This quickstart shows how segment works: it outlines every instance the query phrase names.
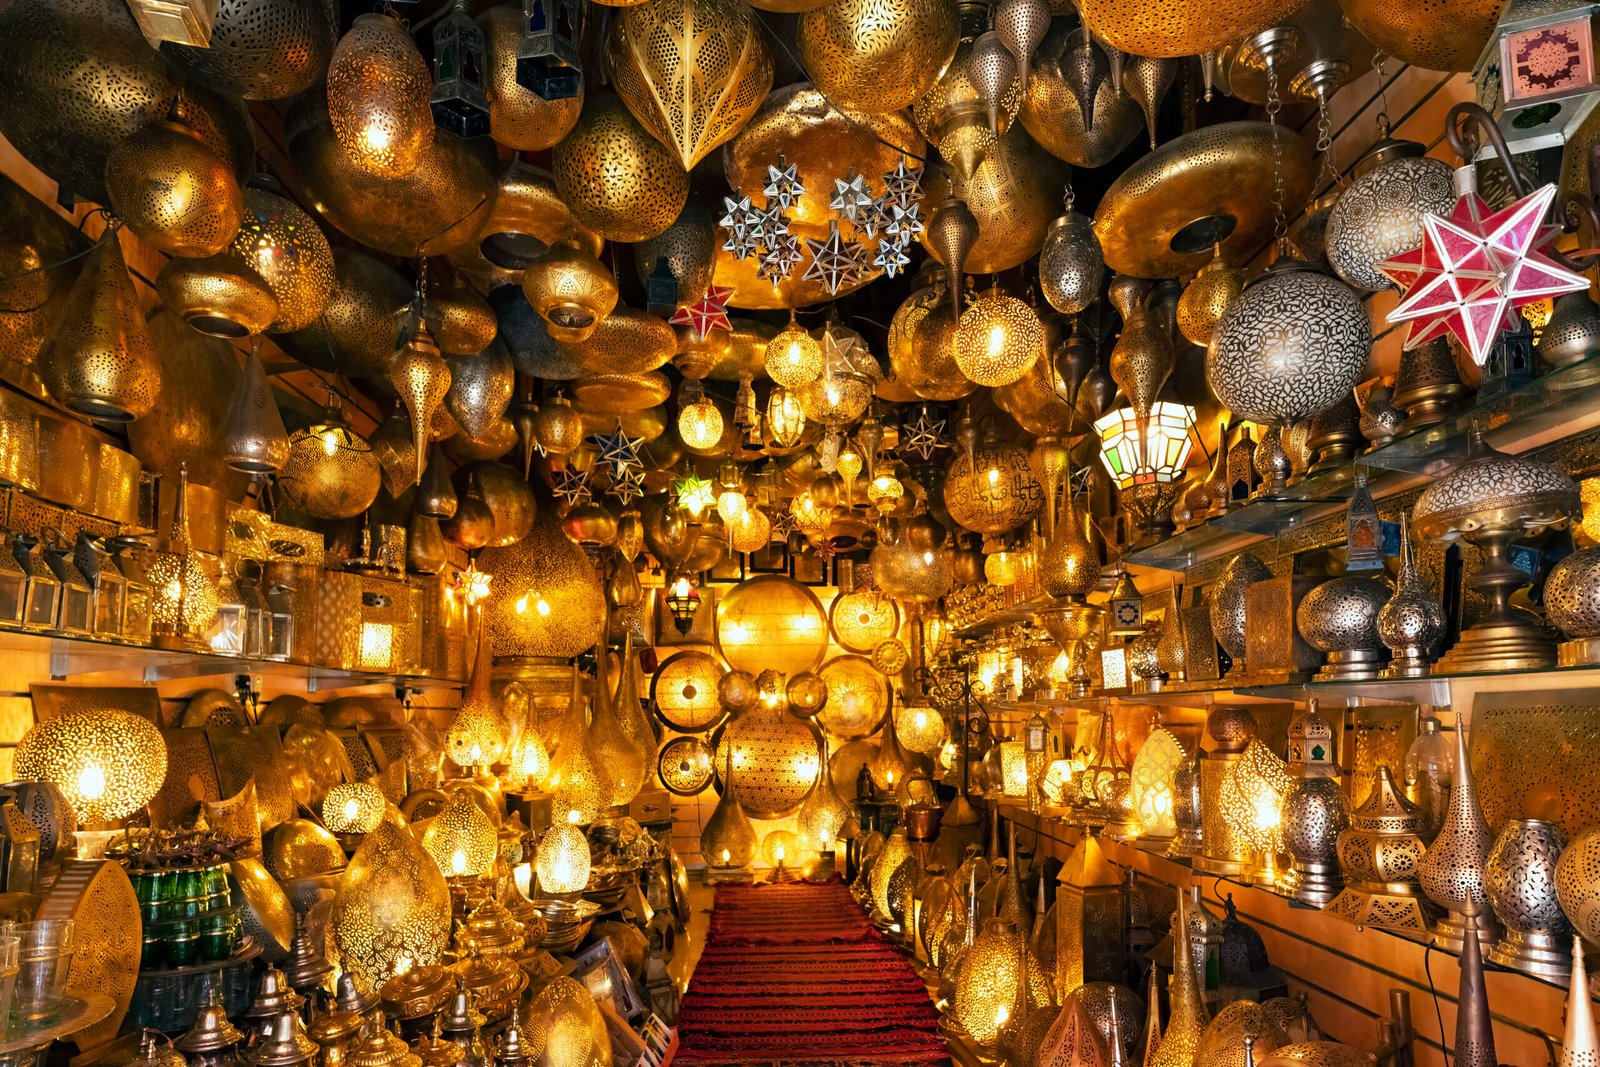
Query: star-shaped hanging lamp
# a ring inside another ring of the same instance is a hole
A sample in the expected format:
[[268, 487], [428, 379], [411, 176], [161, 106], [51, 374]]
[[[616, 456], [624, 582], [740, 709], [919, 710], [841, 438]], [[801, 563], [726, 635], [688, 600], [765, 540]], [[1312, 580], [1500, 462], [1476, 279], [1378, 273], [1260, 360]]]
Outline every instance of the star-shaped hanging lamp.
[[722, 287], [711, 285], [699, 300], [679, 308], [668, 321], [672, 325], [690, 325], [699, 339], [703, 340], [711, 329], [732, 330], [726, 306], [734, 291], [732, 287]]
[[1549, 232], [1544, 220], [1557, 191], [1554, 185], [1546, 185], [1497, 212], [1490, 212], [1474, 190], [1465, 191], [1448, 217], [1425, 216], [1423, 246], [1376, 265], [1403, 290], [1402, 300], [1386, 317], [1391, 324], [1410, 323], [1404, 348], [1411, 349], [1448, 331], [1467, 347], [1478, 366], [1484, 364], [1499, 332], [1516, 328], [1514, 313], [1523, 306], [1551, 297], [1588, 288], [1588, 279], [1565, 268], [1538, 248]]
[[900, 237], [888, 237], [877, 241], [877, 252], [872, 261], [874, 266], [882, 270], [887, 278], [895, 278], [909, 265], [910, 259], [906, 252], [906, 245]]
[[797, 165], [785, 165], [786, 161], [780, 152], [778, 166], [768, 165], [768, 181], [763, 191], [770, 204], [776, 204], [780, 210], [787, 211], [804, 193], [804, 188], [797, 175]]
[[856, 222], [861, 212], [872, 205], [873, 198], [866, 185], [866, 179], [860, 174], [852, 173], [848, 179], [834, 179], [835, 193], [829, 205], [831, 210], [841, 213], [848, 221]]
[[645, 473], [642, 469], [625, 469], [616, 473], [608, 490], [609, 494], [620, 502], [624, 508], [630, 507], [644, 492], [644, 481]]
[[839, 231], [836, 222], [830, 222], [829, 236], [822, 240], [807, 238], [803, 240], [813, 259], [803, 275], [803, 280], [819, 280], [831, 295], [836, 295], [841, 288], [855, 280], [863, 269], [863, 250], [851, 242], [845, 241]]
[[557, 472], [552, 490], [553, 494], [571, 505], [589, 497], [590, 493], [587, 485], [588, 473], [569, 465]]
[[924, 408], [915, 421], [905, 426], [901, 448], [904, 452], [917, 455], [924, 462], [929, 461], [936, 452], [948, 446], [944, 439], [948, 420], [932, 418], [928, 409]]
[[895, 169], [883, 176], [887, 195], [892, 203], [906, 209], [913, 207], [922, 198], [921, 182], [923, 167], [907, 167], [906, 160], [902, 155]]
[[758, 276], [772, 282], [775, 286], [781, 281], [788, 278], [794, 267], [804, 260], [806, 254], [802, 251], [801, 240], [797, 235], [786, 233], [780, 236], [767, 238], [765, 249], [759, 256]]
[[692, 473], [685, 478], [675, 482], [674, 487], [679, 506], [697, 515], [714, 506], [715, 502], [715, 494], [712, 483]]
[[591, 439], [599, 448], [598, 462], [611, 466], [614, 478], [622, 476], [626, 471], [633, 469], [642, 469], [642, 462], [637, 452], [644, 442], [644, 437], [629, 437], [623, 429], [619, 419], [615, 433], [591, 435]]

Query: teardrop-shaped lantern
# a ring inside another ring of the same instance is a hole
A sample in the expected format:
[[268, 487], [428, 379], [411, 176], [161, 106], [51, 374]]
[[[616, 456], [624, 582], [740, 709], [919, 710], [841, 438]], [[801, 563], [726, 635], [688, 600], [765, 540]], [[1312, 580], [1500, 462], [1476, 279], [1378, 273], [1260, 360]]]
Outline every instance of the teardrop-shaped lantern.
[[1141, 419], [1148, 418], [1160, 390], [1172, 372], [1174, 355], [1170, 339], [1146, 309], [1144, 299], [1149, 289], [1149, 282], [1118, 275], [1112, 281], [1107, 294], [1123, 318], [1123, 326], [1109, 361], [1110, 375]]
[[442, 520], [451, 518], [458, 509], [458, 497], [451, 480], [449, 468], [437, 446], [433, 446], [429, 450], [422, 478], [416, 483], [418, 488], [413, 501], [413, 508], [420, 514]]
[[600, 818], [610, 803], [612, 788], [606, 769], [595, 748], [588, 724], [582, 692], [584, 678], [575, 663], [573, 668], [572, 697], [570, 708], [562, 725], [548, 782], [552, 796], [553, 821], [589, 824]]
[[603, 768], [609, 792], [608, 806], [628, 805], [643, 786], [648, 772], [654, 765], [654, 746], [647, 752], [624, 728], [616, 713], [608, 680], [602, 668], [595, 682], [595, 696], [589, 734], [599, 765]]
[[1157, 147], [1156, 122], [1162, 100], [1176, 78], [1181, 63], [1177, 60], [1134, 55], [1129, 60], [1123, 72], [1122, 84], [1125, 92], [1136, 102], [1144, 113], [1150, 147]]
[[1038, 557], [1038, 574], [1041, 587], [1052, 597], [1064, 597], [1080, 600], [1096, 587], [1101, 571], [1099, 553], [1084, 531], [1088, 517], [1077, 510], [1069, 488], [1066, 507], [1051, 537]]
[[1177, 324], [1182, 335], [1193, 344], [1203, 347], [1208, 345], [1222, 316], [1240, 296], [1244, 282], [1244, 269], [1230, 265], [1218, 251], [1218, 254], [1186, 286], [1177, 306]]
[[968, 253], [979, 237], [979, 226], [964, 200], [951, 198], [934, 210], [927, 225], [926, 238], [928, 246], [938, 260], [944, 265], [949, 276], [952, 307], [956, 316], [960, 316], [961, 302], [961, 282]]
[[609, 241], [638, 242], [660, 234], [679, 216], [688, 197], [688, 176], [675, 155], [645, 130], [614, 93], [594, 96], [585, 106], [572, 132], [553, 149], [552, 166], [561, 197], [581, 222]]
[[290, 199], [283, 195], [280, 185], [268, 175], [257, 175], [248, 182], [244, 191], [245, 217], [231, 249], [265, 279], [278, 301], [277, 317], [269, 328], [270, 332], [286, 332], [305, 328], [322, 315], [334, 293], [336, 277], [331, 247], [317, 223]]
[[434, 128], [430, 104], [432, 81], [426, 61], [397, 19], [377, 12], [360, 15], [335, 47], [327, 72], [328, 111], [337, 139], [356, 167], [379, 177], [396, 178], [410, 174], [432, 141]]
[[748, 866], [754, 858], [757, 844], [754, 830], [737, 798], [737, 787], [732, 775], [732, 749], [723, 756], [724, 767], [722, 793], [712, 814], [706, 822], [700, 837], [700, 851], [707, 865], [713, 869], [728, 869]]
[[103, 421], [127, 422], [146, 414], [154, 405], [161, 388], [161, 372], [121, 249], [116, 228], [105, 233], [68, 294], [56, 333], [45, 342], [36, 360], [38, 371], [53, 399], [70, 409]]
[[484, 614], [494, 654], [498, 657], [554, 657], [564, 659], [576, 656], [593, 646], [604, 607], [603, 588], [588, 557], [566, 537], [551, 508], [543, 508], [527, 536], [511, 546], [485, 548], [478, 558], [479, 568], [494, 576]]
[[412, 574], [435, 575], [443, 571], [448, 562], [447, 551], [438, 519], [415, 512], [408, 519], [406, 547], [406, 570]]
[[205, 257], [224, 251], [237, 233], [244, 217], [243, 193], [228, 163], [187, 125], [162, 120], [143, 127], [116, 147], [107, 159], [105, 181], [112, 208], [133, 232], [162, 251], [181, 257]]
[[[624, 640], [622, 656], [622, 669], [618, 680], [614, 703], [616, 713], [624, 731], [648, 756], [655, 752], [657, 741], [649, 716], [644, 709], [640, 694], [638, 658], [634, 650], [633, 638], [631, 632]], [[632, 566], [625, 566], [618, 569], [632, 573]]]
[[1048, 303], [1061, 314], [1075, 314], [1084, 310], [1097, 297], [1104, 272], [1104, 261], [1099, 241], [1088, 218], [1069, 206], [1065, 213], [1050, 224], [1039, 257], [1040, 284]]
[[503, 346], [492, 345], [476, 355], [457, 356], [450, 361], [450, 386], [445, 398], [445, 404], [468, 437], [477, 438], [488, 432], [505, 412], [515, 389], [515, 375], [512, 361]]
[[386, 818], [363, 842], [349, 862], [332, 905], [328, 925], [344, 967], [373, 990], [380, 987], [398, 971], [437, 963], [446, 945], [451, 925], [451, 895], [440, 869], [408, 831], [392, 818]]
[[410, 418], [416, 455], [416, 479], [420, 481], [425, 463], [425, 452], [434, 415], [450, 389], [451, 372], [435, 344], [427, 324], [424, 320], [418, 324], [415, 335], [395, 353], [389, 368], [389, 379], [405, 405]]
[[274, 472], [282, 468], [288, 457], [290, 440], [257, 350], [251, 348], [222, 426], [221, 446], [224, 460], [230, 468], [254, 475]]
[[502, 759], [511, 733], [510, 724], [491, 692], [491, 661], [489, 643], [480, 636], [472, 672], [460, 706], [445, 735], [445, 753], [456, 766], [466, 771], [495, 764]]

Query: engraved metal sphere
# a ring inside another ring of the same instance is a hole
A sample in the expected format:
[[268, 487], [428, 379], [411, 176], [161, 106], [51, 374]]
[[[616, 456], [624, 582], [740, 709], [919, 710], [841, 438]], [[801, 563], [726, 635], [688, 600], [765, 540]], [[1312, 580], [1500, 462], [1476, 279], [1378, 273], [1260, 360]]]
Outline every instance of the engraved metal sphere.
[[1586, 290], [1562, 295], [1557, 298], [1550, 318], [1540, 332], [1538, 350], [1541, 361], [1551, 367], [1565, 366], [1586, 358], [1600, 350], [1600, 307]]
[[1349, 826], [1349, 806], [1337, 778], [1333, 777], [1296, 778], [1285, 797], [1283, 814], [1284, 840], [1289, 853], [1300, 863], [1330, 864], [1336, 861], [1339, 833]]
[[1560, 908], [1578, 933], [1592, 944], [1600, 943], [1600, 828], [1587, 831], [1576, 838], [1563, 850], [1556, 868], [1556, 889]]
[[1566, 842], [1561, 830], [1553, 823], [1538, 819], [1512, 819], [1500, 832], [1488, 856], [1483, 883], [1491, 906], [1506, 932], [1489, 955], [1490, 961], [1559, 978], [1565, 977], [1571, 967], [1568, 952], [1572, 928], [1560, 906], [1556, 888], [1558, 863]]
[[494, 656], [571, 658], [591, 647], [599, 633], [599, 621], [604, 605], [604, 590], [587, 556], [567, 538], [551, 509], [542, 509], [527, 536], [509, 546], [484, 548], [477, 564], [493, 576], [484, 614]]
[[336, 138], [356, 167], [385, 179], [401, 177], [413, 170], [432, 140], [434, 127], [429, 102], [432, 85], [428, 64], [397, 19], [380, 13], [361, 14], [335, 47], [327, 74], [328, 107]]
[[[970, 179], [963, 183], [961, 197], [977, 223], [977, 235], [959, 269], [965, 273], [996, 273], [1017, 266], [1040, 251], [1048, 228], [1058, 209], [1066, 172], [1059, 160], [1040, 149], [1024, 131], [1014, 127], [1002, 135]], [[952, 175], [942, 170], [924, 176], [925, 203], [938, 205], [955, 194]], [[943, 262], [936, 242], [933, 221], [918, 239]]]
[[554, 148], [552, 167], [561, 195], [579, 220], [609, 241], [638, 242], [662, 233], [680, 215], [688, 194], [688, 175], [670, 150], [650, 136], [615, 94], [607, 93], [589, 99], [572, 131]]
[[891, 321], [886, 345], [894, 378], [924, 399], [949, 401], [968, 395], [978, 386], [961, 372], [954, 351], [957, 323], [951, 308], [943, 269], [933, 268], [925, 277], [923, 285], [912, 292], [896, 311]]
[[1375, 648], [1381, 646], [1377, 630], [1377, 615], [1391, 595], [1388, 588], [1382, 581], [1365, 577], [1342, 577], [1329, 580], [1313, 588], [1302, 600], [1296, 614], [1296, 625], [1308, 644], [1322, 652], [1332, 652]]
[[489, 104], [491, 137], [495, 142], [520, 151], [539, 151], [553, 147], [568, 133], [576, 122], [584, 102], [584, 90], [581, 78], [576, 96], [547, 100], [520, 85], [516, 79], [516, 56], [523, 39], [521, 6], [517, 1], [493, 7], [478, 16], [477, 22], [485, 37], [485, 91]]
[[[676, 348], [676, 336], [665, 320], [637, 308], [619, 307], [600, 321], [591, 335], [580, 343], [559, 345], [564, 356], [593, 374], [622, 375], [641, 375], [653, 371], [671, 361]], [[665, 398], [661, 397], [641, 406], [652, 406]]]
[[1249, 586], [1272, 577], [1272, 571], [1256, 555], [1246, 552], [1234, 557], [1224, 569], [1211, 593], [1209, 607], [1212, 630], [1217, 640], [1233, 659], [1242, 659], [1246, 650], [1246, 627], [1245, 600]]
[[1227, 310], [1237, 301], [1243, 290], [1245, 275], [1243, 269], [1231, 265], [1219, 257], [1204, 267], [1184, 289], [1177, 306], [1177, 324], [1182, 335], [1193, 344], [1203, 347], [1209, 345], [1218, 323]]
[[389, 358], [398, 346], [398, 312], [414, 297], [414, 287], [400, 271], [367, 252], [341, 247], [333, 250], [335, 281], [332, 296], [319, 317], [302, 330], [279, 335], [275, 340], [298, 360], [319, 369], [364, 377], [387, 378]]
[[180, 123], [160, 121], [140, 129], [113, 150], [107, 160], [105, 179], [111, 206], [133, 232], [162, 251], [181, 257], [204, 257], [222, 252], [236, 236], [244, 214], [243, 194], [226, 160], [202, 141], [194, 130]]
[[337, 22], [327, 0], [219, 0], [208, 48], [199, 48], [168, 42], [161, 45], [161, 53], [189, 76], [217, 92], [250, 100], [278, 100], [312, 88], [326, 71], [338, 34]]
[[1551, 570], [1546, 579], [1543, 600], [1549, 622], [1569, 638], [1586, 638], [1600, 636], [1600, 547], [1592, 547], [1574, 552], [1561, 559]]
[[31, 163], [74, 194], [105, 203], [104, 169], [110, 152], [126, 138], [152, 122], [166, 118], [179, 92], [179, 79], [144, 40], [123, 0], [17, 0], [0, 9], [0, 132]]
[[1350, 1045], [1331, 1041], [1310, 1041], [1282, 1045], [1269, 1055], [1257, 1059], [1258, 1067], [1372, 1067], [1374, 1061], [1371, 1054]]
[[291, 435], [288, 459], [278, 474], [276, 484], [285, 501], [296, 509], [316, 518], [334, 519], [351, 518], [366, 510], [376, 498], [382, 484], [381, 466], [371, 445], [356, 433], [346, 429], [324, 429], [319, 432], [300, 430]]
[[952, 519], [961, 526], [976, 533], [995, 534], [1010, 530], [1034, 517], [1043, 505], [1043, 492], [1031, 468], [1027, 452], [1014, 445], [986, 441], [969, 457], [962, 452], [951, 462], [943, 488], [943, 499]]
[[1356, 293], [1343, 283], [1298, 262], [1281, 259], [1247, 287], [1218, 323], [1206, 357], [1207, 381], [1218, 400], [1240, 418], [1263, 423], [1286, 423], [1322, 412], [1347, 397], [1364, 371], [1373, 342], [1368, 313]]
[[[1075, 166], [1094, 167], [1104, 166], [1131, 144], [1143, 128], [1143, 117], [1131, 94], [1120, 91], [1107, 70], [1107, 60], [1102, 47], [1067, 18], [1057, 18], [1035, 54], [1019, 119], [1029, 135], [1051, 154]], [[1078, 75], [1085, 69], [1097, 74], [1087, 130], [1078, 94], [1086, 91]]]
[[317, 223], [295, 203], [268, 185], [251, 183], [244, 191], [244, 221], [231, 247], [233, 253], [260, 273], [278, 299], [278, 312], [268, 332], [286, 332], [305, 328], [321, 315], [332, 297], [336, 281], [332, 249]]
[[1429, 484], [1418, 498], [1412, 516], [1419, 535], [1447, 540], [1482, 528], [1507, 523], [1531, 529], [1559, 523], [1580, 510], [1576, 483], [1558, 466], [1530, 458], [1510, 456], [1480, 445], [1477, 454]]
[[798, 38], [801, 63], [820, 90], [841, 107], [866, 112], [895, 112], [909, 105], [926, 93], [955, 56], [960, 36], [957, 7], [953, 0], [836, 0], [827, 6], [806, 12], [800, 19]]
[[1423, 219], [1429, 215], [1448, 215], [1456, 203], [1452, 170], [1444, 161], [1420, 155], [1403, 155], [1374, 165], [1343, 191], [1329, 216], [1324, 238], [1327, 260], [1340, 277], [1358, 289], [1369, 291], [1392, 288], [1394, 283], [1375, 265], [1423, 245]]
[[1051, 307], [1063, 314], [1075, 314], [1084, 310], [1098, 295], [1105, 270], [1102, 252], [1090, 220], [1080, 213], [1070, 210], [1049, 225], [1039, 257], [1040, 286]]
[[265, 279], [235, 254], [227, 252], [202, 259], [171, 258], [162, 268], [156, 279], [156, 287], [164, 306], [197, 331], [211, 336], [236, 337], [263, 333], [277, 317], [278, 301]]
[[958, 321], [954, 341], [954, 358], [963, 375], [979, 385], [993, 387], [1010, 384], [1022, 377], [1038, 358], [1043, 349], [1044, 329], [1036, 311], [1023, 301], [994, 289], [981, 295], [966, 308]]
[[618, 288], [615, 276], [596, 256], [572, 242], [562, 242], [529, 264], [523, 276], [522, 287], [528, 302], [545, 322], [550, 336], [559, 343], [585, 342], [618, 304]]

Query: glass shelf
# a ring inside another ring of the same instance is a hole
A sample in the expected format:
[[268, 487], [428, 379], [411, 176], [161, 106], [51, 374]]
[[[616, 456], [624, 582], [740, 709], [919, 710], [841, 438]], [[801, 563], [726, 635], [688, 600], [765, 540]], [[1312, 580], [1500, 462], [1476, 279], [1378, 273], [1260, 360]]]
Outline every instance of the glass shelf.
[[1572, 436], [1600, 423], [1600, 406], [1595, 405], [1592, 389], [1600, 380], [1600, 354], [1549, 372], [1519, 388], [1481, 402], [1437, 424], [1417, 430], [1365, 455], [1360, 461], [1374, 467], [1437, 477], [1465, 456], [1468, 433], [1474, 426], [1483, 429], [1490, 444], [1513, 455], [1550, 440]]
[[1238, 691], [1255, 696], [1285, 700], [1316, 696], [1320, 698], [1376, 700], [1445, 707], [1454, 704], [1454, 690], [1458, 687], [1476, 690], [1511, 689], [1533, 693], [1543, 688], [1567, 690], [1600, 688], [1600, 665], [1576, 665], [1512, 671], [1484, 671], [1437, 674], [1419, 678], [1381, 678], [1358, 681], [1319, 681], [1314, 678], [1301, 683], [1272, 683], [1241, 686]]
[[1190, 528], [1156, 544], [1129, 552], [1124, 557], [1124, 561], [1131, 565], [1171, 571], [1185, 571], [1198, 564], [1245, 546], [1249, 540], [1242, 540], [1238, 531], [1223, 529], [1208, 522]]

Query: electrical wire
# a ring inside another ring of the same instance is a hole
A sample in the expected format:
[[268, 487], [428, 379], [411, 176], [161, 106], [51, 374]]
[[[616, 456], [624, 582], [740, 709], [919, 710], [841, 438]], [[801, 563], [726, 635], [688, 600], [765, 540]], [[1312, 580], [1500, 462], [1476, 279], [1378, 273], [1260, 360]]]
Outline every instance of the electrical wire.
[[[1451, 1045], [1446, 1041], [1438, 992], [1431, 973], [1431, 955], [1435, 948], [1435, 944], [1431, 941], [1425, 946], [1424, 957], [1424, 967], [1430, 993], [1435, 1009], [1440, 1038], [1440, 1044], [1446, 1067], [1450, 1067], [1451, 1055]], [[1469, 932], [1469, 936], [1476, 936]]]

